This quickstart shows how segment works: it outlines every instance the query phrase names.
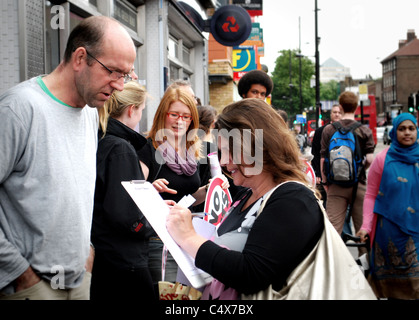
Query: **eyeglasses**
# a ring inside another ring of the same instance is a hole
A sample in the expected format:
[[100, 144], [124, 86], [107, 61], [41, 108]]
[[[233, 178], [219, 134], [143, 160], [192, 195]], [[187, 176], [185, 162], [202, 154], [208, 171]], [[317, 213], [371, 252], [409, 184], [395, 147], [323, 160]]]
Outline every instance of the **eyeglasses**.
[[119, 72], [110, 70], [110, 69], [92, 55], [86, 50], [87, 55], [94, 59], [96, 61], [110, 73], [109, 76], [112, 81], [116, 81], [122, 78], [124, 79], [124, 83], [126, 83], [132, 80], [132, 78], [130, 74], [133, 72], [131, 70], [129, 74], [123, 74]]
[[187, 122], [193, 121], [192, 120], [192, 116], [190, 115], [180, 115], [179, 113], [175, 112], [167, 112], [168, 117], [172, 120], [176, 120], [180, 118], [184, 121]]

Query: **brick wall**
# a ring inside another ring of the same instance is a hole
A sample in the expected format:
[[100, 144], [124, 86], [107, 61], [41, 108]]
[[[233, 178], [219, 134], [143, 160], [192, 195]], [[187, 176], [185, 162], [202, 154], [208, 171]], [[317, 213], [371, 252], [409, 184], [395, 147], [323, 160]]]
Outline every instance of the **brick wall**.
[[232, 58], [232, 51], [233, 51], [232, 47], [230, 47], [224, 46], [216, 41], [212, 35], [211, 33], [209, 36], [208, 44], [209, 48], [208, 57], [210, 63], [214, 60], [224, 59], [228, 59], [231, 60]]
[[213, 75], [222, 76], [226, 79], [226, 83], [220, 82], [215, 82], [210, 85], [210, 104], [219, 112], [221, 112], [223, 108], [234, 101], [234, 84], [233, 80], [227, 80], [229, 79], [233, 79], [233, 71], [231, 61], [226, 59], [222, 59], [220, 60], [213, 60], [209, 63], [208, 68], [209, 75]]
[[418, 92], [419, 88], [419, 56], [401, 56], [397, 58], [397, 85], [397, 102], [404, 105], [404, 110], [407, 111], [408, 100], [408, 96], [412, 93]]
[[229, 104], [233, 102], [234, 102], [234, 94], [233, 96], [234, 88], [234, 82], [230, 80], [227, 84], [219, 83], [215, 83], [210, 85], [210, 104], [220, 113], [223, 109], [225, 107]]
[[209, 63], [208, 67], [208, 71], [210, 75], [227, 75], [233, 78], [233, 70], [231, 64], [231, 62], [227, 60], [214, 60], [213, 62]]

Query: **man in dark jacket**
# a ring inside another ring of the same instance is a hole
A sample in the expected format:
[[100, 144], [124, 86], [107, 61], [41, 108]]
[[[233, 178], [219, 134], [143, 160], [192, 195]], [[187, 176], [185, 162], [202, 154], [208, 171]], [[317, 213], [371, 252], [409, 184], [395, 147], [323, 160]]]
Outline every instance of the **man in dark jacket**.
[[[316, 184], [322, 196], [324, 207], [326, 207], [327, 194], [322, 185], [321, 184], [320, 157], [321, 158], [320, 154], [321, 148], [321, 139], [323, 130], [325, 126], [321, 126], [315, 130], [314, 136], [313, 136], [311, 152], [313, 156], [311, 163], [316, 175]], [[343, 110], [339, 103], [332, 106], [330, 114], [330, 123], [338, 121], [342, 118]]]
[[[363, 125], [354, 130], [354, 134], [358, 135], [359, 146], [363, 157], [363, 165], [359, 174], [359, 181], [355, 186], [349, 187], [345, 187], [332, 183], [327, 182], [326, 173], [323, 169], [325, 159], [328, 155], [328, 150], [330, 139], [336, 131], [335, 126], [328, 126], [324, 128], [321, 141], [321, 158], [320, 162], [321, 168], [322, 182], [327, 194], [328, 199], [326, 209], [329, 219], [340, 235], [342, 233], [348, 205], [352, 205], [351, 214], [356, 232], [358, 232], [362, 224], [363, 216], [363, 201], [366, 189], [366, 171], [372, 162], [375, 144], [371, 131], [367, 125]], [[342, 118], [339, 122], [343, 128], [349, 128], [356, 122], [355, 117], [355, 112], [358, 106], [358, 97], [352, 92], [346, 91], [339, 96], [339, 102], [344, 111]]]

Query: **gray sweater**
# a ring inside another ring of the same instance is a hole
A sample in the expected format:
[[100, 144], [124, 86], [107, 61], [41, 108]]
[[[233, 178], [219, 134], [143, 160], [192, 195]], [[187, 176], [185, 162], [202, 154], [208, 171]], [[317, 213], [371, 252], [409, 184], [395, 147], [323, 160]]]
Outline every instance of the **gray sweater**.
[[96, 160], [98, 117], [97, 110], [87, 106], [83, 108], [73, 108], [57, 100], [44, 85], [40, 77], [21, 83], [0, 96], [0, 292], [9, 293], [13, 292], [11, 283], [30, 266], [41, 277], [48, 280], [61, 275], [56, 270], [64, 271], [64, 281], [66, 288], [77, 287], [82, 281], [89, 252], [91, 223], [96, 172]]

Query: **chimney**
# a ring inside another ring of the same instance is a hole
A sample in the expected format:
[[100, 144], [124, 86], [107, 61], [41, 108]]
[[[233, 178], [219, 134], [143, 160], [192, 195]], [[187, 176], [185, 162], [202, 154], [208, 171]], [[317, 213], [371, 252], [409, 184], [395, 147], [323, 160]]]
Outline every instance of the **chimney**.
[[403, 47], [407, 42], [406, 40], [399, 40], [399, 49]]
[[415, 30], [413, 29], [409, 29], [407, 32], [407, 43], [417, 38], [415, 34]]

